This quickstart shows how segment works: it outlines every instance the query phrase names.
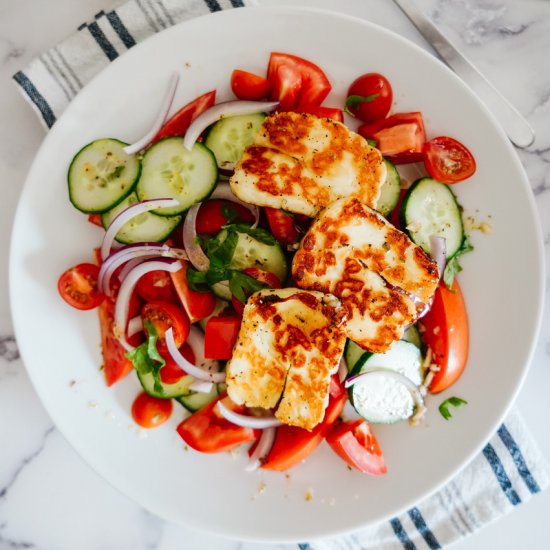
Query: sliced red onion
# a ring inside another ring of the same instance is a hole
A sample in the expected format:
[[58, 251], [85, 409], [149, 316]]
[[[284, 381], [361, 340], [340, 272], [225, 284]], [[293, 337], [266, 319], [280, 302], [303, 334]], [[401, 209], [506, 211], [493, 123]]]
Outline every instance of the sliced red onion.
[[276, 428], [267, 428], [263, 430], [261, 435], [252, 454], [251, 454], [249, 462], [245, 468], [246, 471], [253, 471], [259, 468], [265, 460], [271, 449], [275, 440], [276, 432]]
[[203, 272], [208, 270], [210, 265], [210, 260], [205, 254], [197, 241], [196, 222], [197, 215], [201, 205], [199, 202], [189, 209], [186, 216], [183, 227], [183, 243], [189, 259], [194, 268]]
[[114, 317], [113, 332], [115, 336], [128, 351], [135, 348], [127, 342], [126, 335], [126, 328], [128, 320], [131, 296], [138, 281], [142, 276], [151, 271], [160, 270], [174, 272], [182, 269], [182, 264], [176, 260], [153, 260], [139, 265], [130, 272], [122, 283], [116, 300]]
[[431, 235], [429, 238], [430, 244], [430, 253], [431, 257], [438, 267], [439, 275], [439, 279], [441, 280], [445, 268], [447, 255], [446, 250], [446, 238], [435, 235]]
[[169, 353], [180, 368], [190, 375], [199, 380], [204, 381], [217, 383], [225, 381], [226, 376], [225, 372], [209, 372], [198, 367], [189, 362], [180, 352], [175, 343], [172, 331], [172, 327], [165, 332], [165, 339]]
[[187, 130], [185, 135], [183, 144], [186, 149], [190, 150], [198, 138], [207, 127], [222, 118], [232, 116], [265, 112], [270, 112], [274, 110], [279, 106], [279, 102], [238, 101], [229, 101], [220, 103], [206, 110], [193, 121]]
[[219, 183], [212, 194], [208, 199], [222, 199], [230, 201], [240, 205], [247, 209], [251, 212], [254, 217], [254, 223], [252, 227], [256, 228], [259, 222], [260, 212], [259, 207], [245, 202], [239, 199], [233, 192], [229, 184], [227, 183]]
[[127, 329], [127, 333], [128, 337], [130, 337], [142, 331], [143, 331], [143, 323], [142, 319], [140, 315], [138, 315], [129, 320]]
[[134, 143], [126, 146], [123, 150], [127, 154], [133, 154], [138, 152], [145, 148], [150, 143], [160, 130], [166, 119], [172, 104], [179, 79], [179, 75], [177, 73], [173, 73], [170, 80], [168, 89], [165, 95], [158, 113], [151, 128], [144, 136]]
[[379, 373], [394, 379], [404, 385], [410, 393], [415, 403], [416, 408], [414, 416], [421, 416], [426, 410], [420, 390], [414, 382], [404, 375], [392, 369], [380, 367], [365, 368], [362, 372], [347, 379], [344, 385], [346, 389], [363, 381], [370, 375], [374, 373]]
[[282, 425], [282, 422], [272, 415], [268, 416], [252, 416], [236, 413], [224, 405], [223, 401], [218, 401], [217, 406], [218, 410], [223, 417], [234, 424], [242, 427], [254, 429], [261, 429], [274, 428]]
[[208, 382], [200, 380], [195, 379], [189, 386], [189, 390], [195, 391], [199, 393], [209, 393], [211, 392], [214, 385], [213, 382]]
[[342, 357], [339, 364], [338, 371], [338, 378], [340, 382], [343, 382], [346, 378], [348, 374], [348, 370], [347, 363], [344, 356], [342, 356]]
[[162, 198], [151, 200], [143, 201], [132, 205], [120, 212], [113, 220], [105, 233], [101, 248], [101, 257], [104, 261], [110, 253], [116, 235], [121, 228], [131, 219], [145, 212], [159, 208], [170, 207], [180, 205], [178, 200], [171, 198]]

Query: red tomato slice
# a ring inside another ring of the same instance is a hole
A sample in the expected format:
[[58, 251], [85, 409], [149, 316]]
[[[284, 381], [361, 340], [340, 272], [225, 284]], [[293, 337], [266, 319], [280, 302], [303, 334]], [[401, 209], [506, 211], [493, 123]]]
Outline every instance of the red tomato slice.
[[161, 129], [153, 139], [151, 143], [152, 144], [166, 137], [179, 136], [184, 136], [191, 122], [207, 109], [213, 106], [215, 102], [216, 91], [213, 90], [200, 96], [184, 106], [180, 109], [165, 123]]
[[319, 106], [301, 105], [297, 110], [300, 112], [314, 115], [320, 118], [328, 118], [343, 123], [343, 113], [342, 109]]
[[376, 95], [371, 101], [360, 101], [353, 105], [348, 106], [349, 111], [356, 117], [364, 122], [371, 122], [385, 118], [390, 110], [393, 98], [393, 93], [392, 88], [388, 80], [382, 75], [378, 73], [367, 73], [357, 78], [349, 87], [347, 96], [358, 96], [364, 98]]
[[463, 144], [452, 138], [444, 136], [439, 136], [425, 143], [423, 152], [424, 154], [424, 163], [427, 171], [433, 178], [443, 183], [451, 184], [459, 182], [473, 175], [476, 170], [476, 163], [473, 155]]
[[105, 296], [98, 290], [98, 282], [99, 268], [97, 265], [89, 263], [81, 263], [65, 271], [58, 279], [58, 291], [63, 300], [73, 307], [80, 310], [87, 310], [92, 309], [100, 305]]
[[376, 438], [372, 432], [370, 427], [366, 420], [362, 419], [344, 422], [342, 421], [335, 423], [328, 432], [326, 436], [326, 441], [337, 454], [351, 466], [363, 472], [373, 475], [378, 475], [385, 474], [387, 470], [384, 459]]
[[228, 360], [231, 358], [234, 346], [237, 340], [241, 322], [240, 317], [232, 314], [225, 313], [211, 318], [206, 322], [205, 329], [205, 337], [204, 350], [205, 358], [223, 360]]
[[[171, 384], [178, 382], [183, 377], [187, 375], [176, 363], [168, 353], [164, 357], [166, 363], [160, 370], [160, 378], [163, 383]], [[196, 360], [194, 352], [188, 343], [184, 343], [180, 350], [179, 350], [182, 354], [190, 363], [195, 364]]]
[[241, 100], [261, 100], [267, 96], [270, 88], [270, 83], [266, 78], [243, 70], [236, 69], [232, 72], [231, 79], [231, 89], [236, 97]]
[[432, 306], [426, 315], [422, 318], [421, 322], [425, 329], [423, 336], [424, 343], [432, 350], [433, 356], [432, 360], [440, 369], [435, 375], [428, 389], [432, 393], [438, 393], [448, 388], [459, 378], [465, 368], [468, 355], [469, 343], [468, 320], [467, 313], [462, 293], [456, 279], [454, 279], [451, 292], [442, 281], [436, 290]]
[[100, 324], [101, 338], [101, 345], [103, 362], [102, 366], [107, 386], [110, 386], [128, 374], [133, 368], [132, 362], [126, 357], [126, 350], [115, 336], [113, 331], [115, 303], [112, 299], [106, 298], [99, 307], [98, 312]]
[[103, 225], [101, 219], [101, 214], [89, 214], [88, 217], [88, 221], [93, 224], [102, 228], [103, 228]]
[[[190, 323], [184, 311], [172, 303], [159, 301], [147, 302], [143, 307], [141, 315], [144, 322], [148, 321], [153, 324], [158, 335], [157, 346], [158, 352], [165, 353], [167, 351], [165, 339], [165, 334], [171, 327], [175, 343], [178, 348], [183, 345], [189, 333], [190, 327]], [[147, 331], [145, 326], [145, 333]]]
[[[268, 288], [278, 289], [283, 287], [278, 277], [271, 272], [252, 267], [243, 269], [242, 272], [257, 280], [266, 284]], [[244, 311], [244, 304], [239, 301], [235, 296], [232, 296], [232, 306], [241, 317]]]
[[[196, 220], [196, 231], [198, 234], [215, 235], [220, 231], [223, 226], [229, 223], [254, 223], [254, 217], [250, 210], [239, 204], [230, 201], [217, 199], [209, 200], [202, 203], [199, 209]], [[234, 220], [229, 218], [224, 214], [230, 214], [234, 216]]]
[[[261, 468], [280, 471], [288, 470], [309, 456], [319, 445], [330, 427], [340, 415], [347, 400], [347, 392], [343, 393], [336, 397], [330, 396], [328, 404], [323, 421], [310, 431], [298, 427], [285, 425], [278, 427], [274, 443]], [[251, 446], [249, 454], [253, 452], [255, 446]]]
[[287, 213], [282, 210], [269, 207], [264, 208], [271, 231], [274, 236], [280, 243], [285, 245], [289, 244], [293, 244], [297, 242], [298, 234], [294, 225], [294, 220], [292, 215]]
[[243, 413], [246, 407], [235, 405], [227, 396], [222, 396], [193, 414], [178, 425], [177, 431], [187, 445], [198, 451], [206, 453], [213, 453], [227, 451], [245, 442], [257, 439], [260, 431], [241, 427], [234, 424], [225, 419], [218, 411], [216, 407], [218, 401], [222, 399], [225, 405], [232, 410], [239, 413]]
[[284, 109], [290, 109], [303, 105], [320, 106], [331, 90], [331, 84], [323, 71], [316, 65], [309, 61], [293, 55], [273, 51], [270, 56], [267, 78], [271, 86], [271, 97], [279, 101]]
[[168, 420], [172, 412], [172, 399], [161, 399], [153, 397], [142, 391], [133, 402], [131, 412], [134, 419], [137, 424], [144, 428], [153, 428], [162, 424]]
[[196, 291], [189, 288], [187, 281], [187, 267], [188, 265], [186, 261], [181, 260], [183, 268], [174, 273], [170, 273], [171, 279], [180, 302], [184, 309], [191, 323], [194, 323], [211, 315], [216, 305], [216, 298], [213, 293], [206, 291]]
[[423, 150], [425, 142], [425, 131], [421, 113], [417, 112], [410, 113], [397, 113], [385, 119], [360, 126], [357, 132], [364, 137], [375, 141], [382, 154], [395, 164], [418, 162], [423, 159]]
[[159, 270], [157, 271], [152, 271], [147, 273], [140, 278], [136, 286], [136, 292], [145, 302], [161, 300], [159, 301], [176, 302], [176, 296], [170, 276], [166, 271]]

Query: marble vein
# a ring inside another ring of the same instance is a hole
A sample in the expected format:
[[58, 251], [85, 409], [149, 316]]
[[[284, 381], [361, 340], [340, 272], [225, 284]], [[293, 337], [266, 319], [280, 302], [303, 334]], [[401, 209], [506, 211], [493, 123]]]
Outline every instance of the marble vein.
[[20, 358], [19, 350], [18, 350], [15, 338], [13, 335], [9, 335], [5, 336], [0, 336], [0, 358], [10, 362], [14, 361]]
[[1, 531], [7, 526], [7, 522], [3, 522], [5, 523], [0, 524], [0, 546], [3, 548], [17, 549], [34, 548], [35, 544], [30, 542], [24, 541], [19, 540], [19, 541], [5, 537], [2, 535]]

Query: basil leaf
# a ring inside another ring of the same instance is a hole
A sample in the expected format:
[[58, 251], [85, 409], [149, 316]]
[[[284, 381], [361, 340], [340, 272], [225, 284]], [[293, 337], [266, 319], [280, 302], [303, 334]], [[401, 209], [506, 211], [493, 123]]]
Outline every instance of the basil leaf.
[[451, 287], [453, 283], [455, 276], [463, 269], [459, 261], [459, 257], [468, 252], [474, 250], [467, 235], [465, 235], [460, 247], [450, 260], [449, 259], [445, 267], [443, 275], [443, 280], [449, 290], [452, 290]]
[[207, 283], [206, 276], [206, 272], [200, 272], [189, 266], [186, 272], [187, 281], [188, 285], [191, 290], [197, 291], [208, 290], [204, 288]]
[[373, 147], [377, 147], [378, 143], [376, 140], [365, 138], [365, 139], [370, 146]]
[[443, 417], [448, 421], [453, 416], [449, 410], [449, 406], [453, 405], [452, 406], [457, 408], [467, 403], [468, 402], [458, 397], [453, 396], [447, 399], [441, 403], [439, 407], [439, 411]]
[[239, 218], [239, 212], [232, 206], [226, 203], [225, 202], [222, 206], [221, 211], [223, 217], [230, 223], [234, 221]]
[[269, 245], [273, 245], [277, 243], [277, 241], [273, 235], [267, 230], [263, 228], [252, 228], [251, 226], [244, 224], [232, 224], [224, 226], [226, 230], [232, 233], [242, 233], [247, 234], [258, 241], [265, 244]]
[[232, 293], [241, 303], [246, 304], [249, 295], [257, 291], [268, 287], [268, 285], [240, 271], [232, 271], [229, 278], [229, 287]]
[[355, 109], [360, 103], [367, 102], [371, 102], [378, 98], [380, 94], [379, 93], [375, 93], [367, 96], [354, 95], [348, 96], [346, 99], [344, 108], [345, 112], [352, 116], [356, 116], [350, 111], [350, 107]]
[[158, 338], [158, 334], [153, 324], [149, 320], [144, 320], [144, 326], [149, 336], [147, 340], [134, 349], [127, 353], [127, 357], [132, 361], [134, 367], [139, 374], [144, 375], [150, 373], [153, 375], [154, 383], [154, 390], [159, 393], [163, 392], [160, 376], [160, 369], [165, 365], [165, 361], [158, 351], [156, 346]]

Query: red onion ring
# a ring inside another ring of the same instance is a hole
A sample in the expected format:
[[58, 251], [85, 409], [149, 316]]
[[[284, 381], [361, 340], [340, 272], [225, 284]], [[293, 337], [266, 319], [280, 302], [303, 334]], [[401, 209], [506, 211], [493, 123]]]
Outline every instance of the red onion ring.
[[151, 271], [159, 270], [175, 272], [182, 268], [182, 264], [176, 260], [153, 260], [139, 265], [132, 270], [121, 284], [115, 305], [113, 332], [125, 349], [129, 351], [135, 348], [126, 340], [126, 330], [128, 319], [131, 296], [138, 281], [142, 276]]
[[263, 431], [251, 456], [248, 464], [245, 468], [246, 471], [253, 471], [259, 468], [269, 453], [275, 440], [276, 432], [276, 428], [265, 428]]
[[222, 401], [218, 401], [217, 406], [218, 410], [223, 417], [234, 424], [242, 427], [254, 429], [259, 429], [274, 428], [283, 425], [281, 421], [273, 416], [251, 416], [237, 413], [226, 407]]
[[145, 212], [159, 208], [176, 206], [180, 203], [176, 199], [170, 198], [163, 198], [139, 202], [128, 207], [118, 214], [113, 220], [109, 226], [104, 236], [101, 248], [101, 259], [105, 260], [109, 254], [117, 233], [129, 220]]
[[210, 265], [210, 260], [205, 254], [197, 241], [196, 220], [198, 212], [202, 203], [197, 203], [188, 210], [183, 226], [183, 232], [182, 234], [184, 247], [187, 253], [189, 260], [195, 269], [202, 272], [207, 271]]
[[279, 106], [279, 102], [270, 102], [238, 101], [230, 101], [219, 103], [210, 108], [205, 111], [194, 120], [188, 128], [184, 138], [183, 144], [186, 149], [190, 150], [198, 138], [206, 128], [215, 122], [224, 117], [273, 111]]
[[200, 380], [194, 379], [192, 383], [189, 385], [189, 389], [196, 392], [201, 393], [210, 393], [214, 385], [214, 383], [212, 382], [208, 382]]
[[217, 383], [225, 381], [226, 376], [225, 372], [209, 372], [198, 367], [189, 362], [179, 351], [175, 343], [173, 335], [172, 327], [165, 332], [165, 339], [169, 353], [174, 360], [181, 369], [198, 380]]
[[142, 319], [140, 315], [138, 315], [129, 320], [127, 330], [127, 336], [130, 337], [142, 331], [143, 331], [143, 323]]
[[431, 235], [429, 238], [430, 244], [430, 255], [433, 260], [437, 265], [439, 274], [439, 281], [442, 278], [446, 264], [447, 255], [446, 250], [446, 238], [435, 235]]
[[340, 382], [343, 382], [346, 378], [348, 374], [348, 370], [347, 363], [344, 356], [343, 355], [340, 361], [337, 374], [338, 374], [338, 378]]
[[130, 155], [138, 152], [145, 148], [150, 143], [160, 130], [165, 121], [173, 101], [179, 79], [179, 75], [177, 73], [173, 73], [170, 79], [169, 86], [157, 115], [150, 130], [141, 138], [132, 144], [128, 145], [123, 149], [126, 154]]

